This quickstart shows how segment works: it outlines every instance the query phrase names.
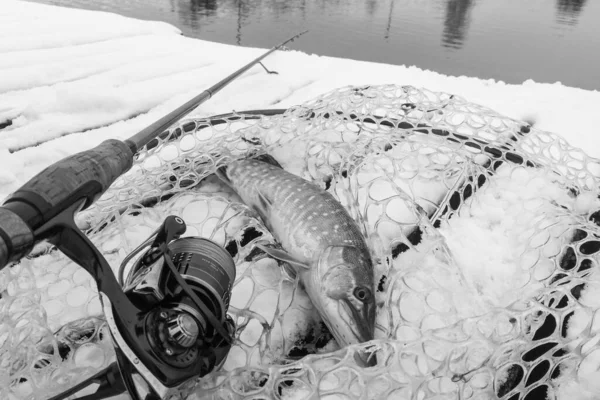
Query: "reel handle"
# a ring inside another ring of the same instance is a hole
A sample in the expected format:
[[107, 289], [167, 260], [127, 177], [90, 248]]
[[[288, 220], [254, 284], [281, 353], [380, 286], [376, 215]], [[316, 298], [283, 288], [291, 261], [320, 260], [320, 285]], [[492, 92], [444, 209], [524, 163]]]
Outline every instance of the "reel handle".
[[180, 237], [185, 232], [187, 228], [185, 222], [181, 218], [176, 216], [170, 215], [165, 220], [162, 224], [157, 231], [155, 238], [151, 247], [155, 248], [168, 243]]

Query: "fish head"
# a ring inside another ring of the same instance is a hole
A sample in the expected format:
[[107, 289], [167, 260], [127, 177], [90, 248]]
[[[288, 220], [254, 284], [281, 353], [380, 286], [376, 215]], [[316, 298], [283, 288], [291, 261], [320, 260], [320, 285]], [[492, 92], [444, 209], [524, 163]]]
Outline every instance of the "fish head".
[[350, 246], [333, 246], [327, 248], [320, 256], [316, 279], [320, 287], [320, 304], [316, 307], [320, 309], [325, 322], [340, 345], [346, 345], [360, 343], [374, 339], [375, 320], [376, 312], [372, 261], [368, 250]]

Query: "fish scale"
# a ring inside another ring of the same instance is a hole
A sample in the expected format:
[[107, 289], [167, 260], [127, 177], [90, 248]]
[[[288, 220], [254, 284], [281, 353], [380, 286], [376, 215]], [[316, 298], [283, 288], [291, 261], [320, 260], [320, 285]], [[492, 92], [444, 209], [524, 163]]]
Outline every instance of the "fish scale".
[[338, 342], [343, 345], [372, 340], [374, 335], [375, 309], [372, 259], [367, 244], [357, 224], [339, 202], [329, 193], [315, 185], [274, 165], [257, 160], [247, 159], [235, 161], [217, 171], [218, 176], [233, 188], [247, 205], [256, 210], [285, 251], [265, 247], [269, 255], [287, 262], [294, 267], [312, 301]]
[[[278, 208], [281, 222], [289, 222], [293, 224], [282, 224], [283, 231], [279, 236], [282, 240], [282, 244], [287, 247], [282, 238], [295, 238], [298, 246], [302, 241], [311, 242], [316, 239], [317, 247], [310, 246], [314, 250], [322, 250], [331, 245], [344, 244], [357, 247], [365, 251], [369, 250], [357, 225], [334, 197], [329, 193], [299, 177], [285, 171], [278, 167], [270, 165], [260, 161], [249, 160], [242, 162], [232, 163], [227, 168], [227, 176], [233, 184], [248, 193], [255, 191], [255, 187], [260, 188], [261, 193], [273, 204]], [[247, 197], [256, 197], [252, 203], [259, 204], [258, 195]], [[267, 225], [271, 225], [268, 218], [261, 214]], [[285, 180], [276, 178], [282, 175], [286, 176]], [[277, 226], [270, 226], [271, 230], [276, 230]], [[313, 258], [319, 254], [311, 254]], [[335, 232], [337, 235], [328, 235]], [[303, 209], [298, 209], [303, 204]]]

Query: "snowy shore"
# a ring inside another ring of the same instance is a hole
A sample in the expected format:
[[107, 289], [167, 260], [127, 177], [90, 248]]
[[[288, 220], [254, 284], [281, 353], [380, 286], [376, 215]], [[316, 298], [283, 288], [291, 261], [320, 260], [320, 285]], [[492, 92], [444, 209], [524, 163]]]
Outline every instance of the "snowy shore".
[[[41, 169], [67, 155], [91, 147], [108, 138], [126, 138], [260, 54], [265, 50], [232, 46], [183, 37], [178, 29], [165, 23], [136, 20], [109, 13], [64, 8], [12, 0], [5, 0], [0, 11], [0, 126], [11, 124], [0, 130], [0, 197], [4, 197]], [[596, 105], [600, 103], [600, 92], [529, 81], [516, 85], [465, 77], [451, 77], [409, 66], [397, 66], [310, 55], [293, 51], [273, 53], [266, 61], [268, 68], [278, 71], [278, 75], [267, 75], [260, 66], [255, 67], [234, 83], [195, 111], [195, 115], [205, 116], [237, 110], [261, 108], [282, 108], [297, 104], [340, 86], [389, 83], [414, 86], [455, 94], [493, 109], [512, 118], [533, 120], [537, 128], [561, 134], [574, 146], [584, 148], [591, 156], [600, 156], [600, 148], [596, 149], [596, 130], [600, 123]], [[274, 45], [296, 32], [282, 32], [272, 40]]]

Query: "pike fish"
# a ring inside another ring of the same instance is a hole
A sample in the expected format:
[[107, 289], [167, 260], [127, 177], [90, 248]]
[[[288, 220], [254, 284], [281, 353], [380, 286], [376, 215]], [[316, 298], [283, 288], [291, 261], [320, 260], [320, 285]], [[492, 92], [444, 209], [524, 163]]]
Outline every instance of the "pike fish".
[[341, 346], [368, 341], [374, 339], [375, 317], [375, 297], [372, 259], [364, 237], [357, 224], [333, 196], [319, 187], [297, 176], [283, 170], [280, 166], [254, 159], [245, 159], [233, 162], [219, 169], [216, 174], [237, 193], [245, 203], [257, 211], [283, 249], [256, 245], [272, 257], [289, 263], [299, 277], [313, 303], [334, 337]]

